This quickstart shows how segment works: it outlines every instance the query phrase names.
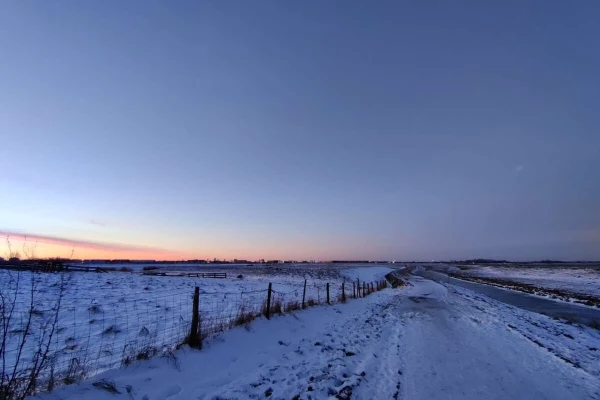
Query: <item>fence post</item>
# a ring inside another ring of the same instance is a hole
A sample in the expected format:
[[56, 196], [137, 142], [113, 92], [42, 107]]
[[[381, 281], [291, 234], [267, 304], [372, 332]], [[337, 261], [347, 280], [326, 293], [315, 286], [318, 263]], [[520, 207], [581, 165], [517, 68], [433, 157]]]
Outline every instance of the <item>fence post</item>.
[[327, 303], [329, 306], [330, 302], [330, 292], [329, 287], [330, 287], [329, 283], [326, 284], [327, 299]]
[[188, 343], [190, 347], [194, 347], [201, 348], [201, 342], [199, 338], [198, 332], [199, 316], [199, 287], [195, 287], [194, 291], [193, 302], [193, 311], [191, 327], [189, 336]]
[[302, 301], [302, 309], [305, 309], [306, 307], [305, 303], [306, 289], [307, 281], [305, 278], [304, 285]]
[[357, 277], [357, 292], [358, 298], [362, 297], [360, 295], [360, 281]]
[[356, 291], [355, 284], [353, 281], [353, 298], [356, 299]]
[[363, 280], [363, 297], [367, 294], [366, 291], [366, 284]]
[[267, 302], [266, 313], [266, 318], [269, 319], [270, 319], [271, 298], [272, 292], [272, 283], [269, 283], [268, 288]]
[[342, 282], [342, 302], [344, 303], [346, 302], [345, 287], [345, 282]]

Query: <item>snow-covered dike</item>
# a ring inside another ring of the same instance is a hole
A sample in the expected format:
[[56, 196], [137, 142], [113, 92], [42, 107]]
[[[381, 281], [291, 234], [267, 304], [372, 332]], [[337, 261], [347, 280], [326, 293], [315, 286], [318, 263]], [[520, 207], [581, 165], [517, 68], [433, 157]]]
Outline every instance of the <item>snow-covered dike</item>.
[[531, 284], [543, 288], [563, 290], [575, 293], [597, 296], [600, 291], [600, 270], [597, 266], [581, 267], [562, 267], [558, 266], [550, 267], [517, 267], [485, 266], [471, 266], [463, 270], [456, 267], [452, 267], [446, 268], [451, 272], [469, 277], [477, 277], [503, 279], [527, 284]]
[[355, 267], [341, 270], [341, 274], [345, 277], [353, 281], [358, 279], [362, 282], [370, 282], [379, 280], [384, 279], [385, 275], [394, 270], [392, 268], [379, 266], [371, 266], [367, 267]]
[[41, 400], [91, 400], [126, 399], [130, 400], [247, 399], [404, 399], [408, 400], [463, 399], [600, 399], [599, 331], [562, 324], [547, 317], [507, 306], [462, 288], [441, 285], [418, 277], [410, 279], [411, 286], [374, 293], [367, 298], [329, 307], [317, 307], [267, 321], [262, 318], [245, 327], [236, 328], [208, 341], [203, 350], [180, 349], [173, 357], [158, 357], [123, 369], [106, 372], [80, 384], [62, 387], [49, 394], [39, 395]]

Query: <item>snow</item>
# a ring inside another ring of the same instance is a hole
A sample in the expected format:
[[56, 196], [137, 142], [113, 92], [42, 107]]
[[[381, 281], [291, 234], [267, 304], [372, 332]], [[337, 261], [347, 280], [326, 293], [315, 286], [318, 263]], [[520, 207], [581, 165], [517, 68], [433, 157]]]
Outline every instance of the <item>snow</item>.
[[600, 292], [600, 268], [596, 267], [518, 267], [476, 266], [463, 270], [458, 270], [456, 267], [452, 272], [474, 277], [483, 277], [505, 279], [527, 284], [532, 284], [542, 288], [557, 289], [587, 295], [598, 295]]
[[[19, 344], [29, 317], [29, 296], [31, 285], [35, 286], [34, 316], [33, 323], [18, 370], [29, 362], [37, 347], [38, 340], [49, 331], [48, 327], [54, 316], [52, 309], [58, 296], [61, 279], [66, 279], [57, 328], [50, 344], [50, 352], [55, 355], [55, 379], [64, 380], [67, 369], [76, 376], [83, 374], [90, 376], [107, 369], [114, 368], [146, 351], [162, 351], [180, 344], [189, 332], [191, 324], [193, 291], [196, 286], [200, 288], [200, 307], [202, 334], [209, 336], [228, 327], [241, 311], [259, 313], [267, 297], [267, 286], [272, 282], [272, 301], [295, 302], [301, 303], [306, 278], [306, 300], [312, 299], [319, 303], [326, 302], [326, 285], [329, 284], [331, 301], [335, 301], [341, 292], [341, 286], [344, 279], [339, 269], [321, 265], [315, 266], [227, 268], [228, 279], [208, 279], [170, 276], [151, 276], [125, 272], [93, 273], [34, 274], [28, 272], [0, 271], [0, 292], [14, 294], [13, 289], [17, 290], [17, 307], [8, 330], [7, 365], [13, 365], [18, 355]], [[74, 372], [71, 367], [73, 360], [86, 366]], [[346, 287], [346, 295], [352, 294], [352, 284]], [[207, 272], [217, 269], [202, 268]]]
[[[137, 400], [238, 399], [262, 398], [281, 399], [325, 399], [329, 398], [434, 400], [439, 399], [600, 399], [600, 367], [598, 363], [600, 331], [564, 324], [544, 316], [505, 305], [463, 288], [437, 283], [418, 277], [410, 277], [408, 286], [395, 290], [389, 289], [343, 304], [313, 308], [268, 320], [261, 318], [246, 326], [233, 329], [210, 339], [201, 351], [183, 348], [168, 356], [158, 357], [118, 370], [109, 371], [79, 384], [60, 387], [52, 393], [40, 395], [40, 400], [97, 400], [120, 399]], [[114, 384], [119, 393], [115, 394], [92, 385], [102, 379]]]
[[357, 267], [345, 269], [341, 271], [341, 274], [346, 277], [355, 282], [358, 278], [362, 282], [370, 282], [384, 279], [385, 275], [393, 271], [394, 269], [388, 267], [376, 266], [371, 266], [367, 267]]

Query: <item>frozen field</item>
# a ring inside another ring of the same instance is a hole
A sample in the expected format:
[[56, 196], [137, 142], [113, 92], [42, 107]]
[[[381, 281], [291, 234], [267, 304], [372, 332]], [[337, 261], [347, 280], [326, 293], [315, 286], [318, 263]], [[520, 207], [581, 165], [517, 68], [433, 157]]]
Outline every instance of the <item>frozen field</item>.
[[[337, 303], [344, 283], [346, 297], [351, 298], [356, 279], [372, 281], [381, 279], [390, 269], [383, 267], [369, 267], [358, 270], [324, 265], [305, 265], [301, 266], [247, 267], [212, 268], [202, 265], [202, 271], [227, 271], [227, 279], [216, 279], [143, 275], [139, 272], [33, 274], [28, 272], [0, 271], [0, 281], [3, 298], [2, 336], [6, 339], [2, 370], [23, 369], [40, 358], [40, 351], [47, 351], [50, 358], [41, 376], [52, 371], [54, 381], [70, 383], [100, 372], [168, 351], [183, 342], [191, 327], [193, 291], [195, 287], [200, 287], [200, 333], [205, 338], [236, 325], [237, 318], [253, 316], [261, 313], [266, 302], [268, 284], [272, 283], [272, 304], [279, 304], [284, 308], [294, 304], [301, 305], [304, 294], [304, 283], [306, 279], [305, 302], [310, 305], [326, 303], [328, 283], [330, 302]], [[169, 266], [171, 270], [185, 269]]]

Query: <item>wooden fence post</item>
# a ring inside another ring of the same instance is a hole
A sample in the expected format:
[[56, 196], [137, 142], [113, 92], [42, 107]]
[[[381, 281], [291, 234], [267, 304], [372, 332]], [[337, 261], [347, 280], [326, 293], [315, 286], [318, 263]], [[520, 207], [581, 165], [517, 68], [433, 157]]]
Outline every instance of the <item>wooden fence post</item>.
[[269, 283], [268, 288], [267, 304], [266, 311], [266, 318], [269, 319], [270, 319], [271, 298], [272, 292], [272, 283]]
[[357, 277], [357, 293], [359, 299], [361, 297], [360, 292], [360, 281]]
[[356, 299], [356, 289], [354, 281], [353, 284], [353, 298]]
[[201, 341], [198, 334], [199, 316], [199, 287], [195, 287], [194, 291], [193, 302], [193, 311], [191, 327], [188, 341], [188, 345], [191, 347], [201, 348]]
[[306, 289], [307, 281], [305, 278], [304, 285], [302, 301], [302, 309], [305, 309], [306, 307], [305, 303]]
[[342, 282], [342, 302], [344, 303], [346, 302], [345, 287], [345, 282]]
[[367, 294], [366, 291], [366, 284], [363, 280], [363, 297]]
[[329, 291], [330, 286], [328, 282], [326, 285], [327, 304], [330, 305], [330, 289]]

